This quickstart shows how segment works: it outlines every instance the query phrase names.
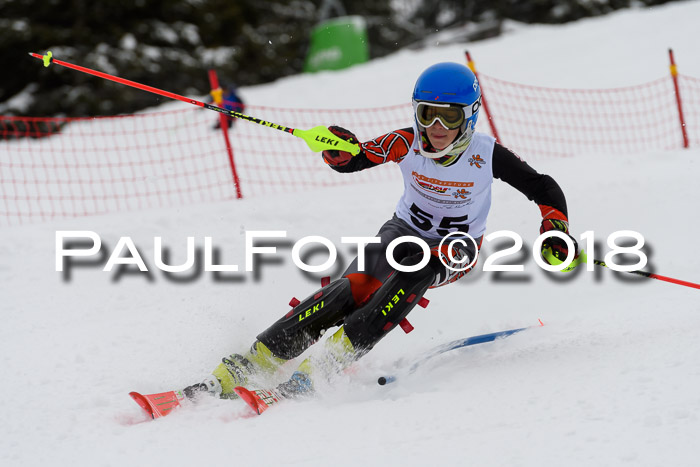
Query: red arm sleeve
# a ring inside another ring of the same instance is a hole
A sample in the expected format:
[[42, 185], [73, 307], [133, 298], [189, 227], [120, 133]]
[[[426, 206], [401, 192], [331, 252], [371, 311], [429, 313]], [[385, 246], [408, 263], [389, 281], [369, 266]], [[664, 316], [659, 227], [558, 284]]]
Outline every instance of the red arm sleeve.
[[414, 138], [414, 134], [411, 128], [396, 130], [376, 138], [361, 145], [363, 151], [368, 159], [376, 164], [382, 164], [388, 162], [400, 162], [410, 149]]
[[414, 134], [412, 128], [396, 130], [360, 144], [361, 149], [360, 153], [355, 156], [345, 165], [330, 165], [335, 171], [344, 173], [359, 171], [389, 162], [400, 162], [410, 149], [413, 142]]

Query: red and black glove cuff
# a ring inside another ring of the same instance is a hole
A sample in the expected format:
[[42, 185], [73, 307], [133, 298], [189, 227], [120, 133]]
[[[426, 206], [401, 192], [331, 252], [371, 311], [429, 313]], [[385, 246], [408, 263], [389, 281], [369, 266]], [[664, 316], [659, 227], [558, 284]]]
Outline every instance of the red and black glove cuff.
[[543, 220], [541, 224], [540, 230], [540, 234], [553, 230], [557, 230], [569, 234], [569, 226], [567, 221], [565, 220], [548, 218]]

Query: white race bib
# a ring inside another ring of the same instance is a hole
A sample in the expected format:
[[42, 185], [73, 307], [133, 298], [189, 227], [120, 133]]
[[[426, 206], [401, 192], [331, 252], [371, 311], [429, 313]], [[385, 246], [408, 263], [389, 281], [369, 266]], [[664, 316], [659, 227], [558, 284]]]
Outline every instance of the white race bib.
[[491, 185], [493, 181], [492, 160], [495, 139], [487, 134], [475, 132], [469, 145], [456, 163], [448, 167], [442, 166], [427, 158], [420, 155], [419, 149], [421, 141], [418, 131], [414, 126], [415, 138], [409, 152], [399, 163], [404, 182], [404, 192], [396, 208], [397, 216], [410, 224], [424, 236], [430, 238], [441, 238], [451, 232], [462, 231], [477, 239], [486, 231], [486, 219], [491, 205]]

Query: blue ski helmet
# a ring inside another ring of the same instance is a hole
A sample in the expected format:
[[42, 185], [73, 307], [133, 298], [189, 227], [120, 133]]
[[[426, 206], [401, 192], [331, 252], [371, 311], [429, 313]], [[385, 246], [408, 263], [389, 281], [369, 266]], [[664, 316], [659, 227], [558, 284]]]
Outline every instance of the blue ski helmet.
[[[449, 62], [444, 62], [430, 66], [417, 78], [412, 97], [412, 101], [416, 126], [423, 141], [428, 141], [426, 132], [426, 128], [438, 122], [448, 129], [457, 128], [451, 125], [459, 124], [459, 132], [454, 142], [441, 151], [421, 146], [421, 154], [425, 157], [437, 159], [447, 156], [455, 156], [461, 154], [467, 147], [471, 141], [481, 104], [481, 91], [477, 78], [469, 68], [461, 64]], [[463, 115], [454, 116], [444, 113], [450, 108], [461, 108]]]

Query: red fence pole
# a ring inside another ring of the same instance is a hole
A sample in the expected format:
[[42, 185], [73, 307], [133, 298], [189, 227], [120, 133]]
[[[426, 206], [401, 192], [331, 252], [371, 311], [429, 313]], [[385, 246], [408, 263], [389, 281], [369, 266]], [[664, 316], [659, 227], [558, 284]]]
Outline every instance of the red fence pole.
[[[500, 139], [491, 113], [489, 110], [486, 98], [484, 93], [484, 89], [482, 84], [479, 79], [479, 84], [481, 88], [482, 100], [482, 105], [486, 114], [492, 133], [496, 140], [500, 142]], [[472, 71], [478, 79], [478, 74], [474, 63], [468, 51], [465, 51], [468, 66]]]
[[[236, 196], [239, 200], [243, 197], [240, 185], [240, 181], [237, 174], [234, 158], [233, 149], [229, 139], [227, 118], [223, 113], [219, 113], [220, 125], [224, 138], [230, 165], [232, 172], [233, 180], [236, 191]], [[221, 107], [223, 100], [222, 96], [223, 92], [219, 84], [218, 77], [214, 69], [209, 69], [209, 78], [211, 89], [212, 87], [211, 94], [217, 106]]]
[[669, 49], [670, 65], [670, 70], [674, 85], [676, 98], [678, 109], [681, 128], [682, 133], [683, 137], [683, 148], [689, 148], [689, 142], [685, 124], [681, 98], [679, 89], [678, 78], [678, 73], [674, 58], [672, 49]]

